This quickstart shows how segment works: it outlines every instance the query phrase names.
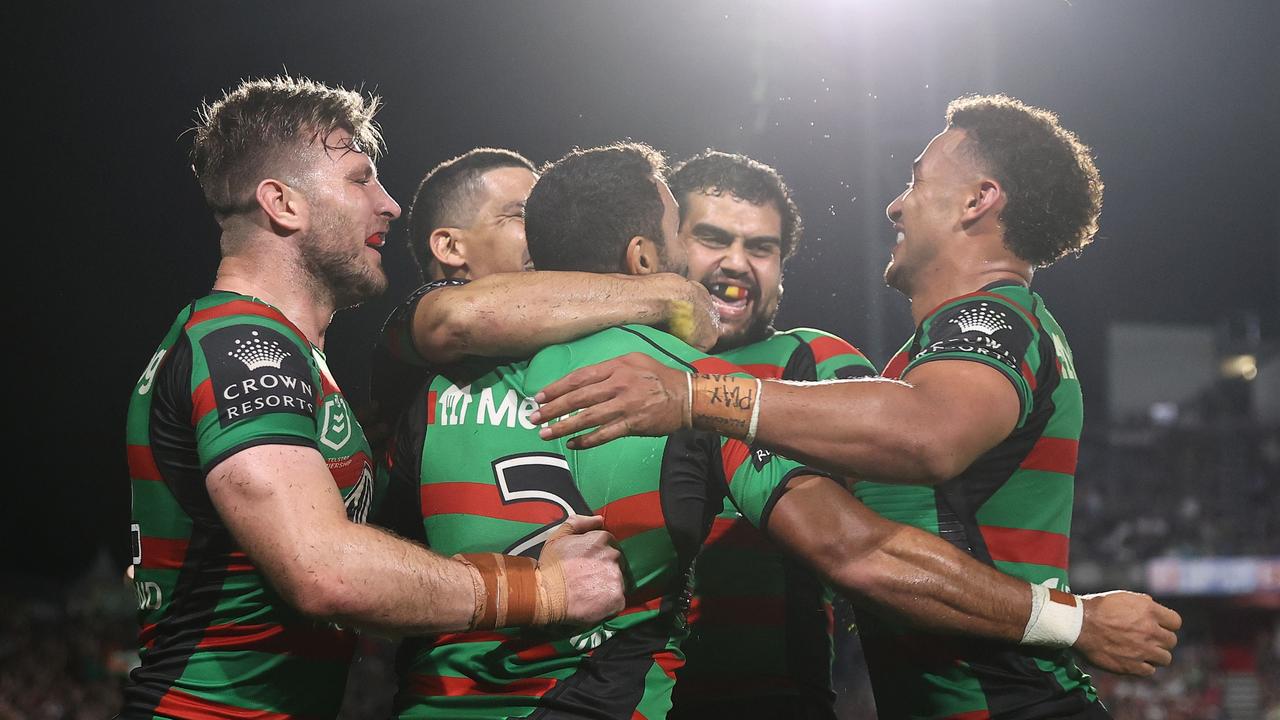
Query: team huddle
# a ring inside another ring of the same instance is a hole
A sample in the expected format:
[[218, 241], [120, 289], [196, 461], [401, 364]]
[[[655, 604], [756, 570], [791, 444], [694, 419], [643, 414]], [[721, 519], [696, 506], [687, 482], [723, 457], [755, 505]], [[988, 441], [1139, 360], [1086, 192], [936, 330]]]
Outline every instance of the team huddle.
[[1103, 186], [1087, 149], [1049, 113], [1004, 96], [962, 97], [949, 105], [945, 127], [912, 166], [912, 183], [886, 210], [898, 238], [884, 280], [911, 300], [915, 331], [881, 372], [851, 344], [823, 330], [774, 328], [786, 262], [800, 247], [803, 224], [787, 185], [774, 169], [744, 156], [708, 150], [669, 168], [660, 152], [633, 141], [574, 151], [540, 169], [515, 151], [481, 147], [434, 167], [419, 184], [408, 218], [408, 243], [424, 282], [388, 318], [372, 360], [371, 400], [359, 419], [325, 362], [324, 335], [333, 314], [386, 290], [380, 250], [401, 209], [378, 181], [377, 99], [299, 78], [246, 81], [200, 112], [192, 166], [221, 230], [221, 259], [211, 292], [181, 309], [134, 389], [127, 424], [141, 664], [127, 688], [123, 718], [334, 718], [339, 710], [358, 632], [401, 638], [395, 715], [405, 718], [833, 718], [831, 599], [840, 594], [853, 604], [881, 718], [1109, 718], [1077, 656], [1106, 671], [1146, 676], [1169, 663], [1181, 618], [1143, 594], [1075, 595], [1068, 590], [1068, 542], [1083, 402], [1068, 342], [1041, 297], [1029, 288], [1034, 270], [1081, 249], [1095, 235]]

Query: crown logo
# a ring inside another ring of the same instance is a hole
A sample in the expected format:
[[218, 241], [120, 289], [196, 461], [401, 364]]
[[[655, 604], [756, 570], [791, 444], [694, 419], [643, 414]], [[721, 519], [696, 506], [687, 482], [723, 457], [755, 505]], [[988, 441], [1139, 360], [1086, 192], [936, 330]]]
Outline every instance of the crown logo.
[[252, 337], [246, 340], [238, 339], [234, 340], [236, 347], [226, 354], [240, 361], [251, 371], [264, 367], [281, 368], [283, 359], [291, 354], [281, 348], [278, 341], [266, 341], [259, 337], [259, 331], [251, 331]]
[[1012, 326], [1006, 322], [1004, 313], [1000, 310], [992, 308], [988, 303], [984, 302], [979, 305], [966, 308], [949, 322], [958, 325], [962, 332], [977, 331], [990, 336], [998, 330], [1011, 330]]

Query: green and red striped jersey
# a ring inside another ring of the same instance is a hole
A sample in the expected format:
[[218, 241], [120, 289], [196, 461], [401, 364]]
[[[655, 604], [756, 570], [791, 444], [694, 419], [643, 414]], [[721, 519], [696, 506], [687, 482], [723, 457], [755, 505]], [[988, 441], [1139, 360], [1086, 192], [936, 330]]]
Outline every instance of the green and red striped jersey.
[[401, 650], [401, 692], [396, 705], [401, 718], [438, 717], [463, 718], [527, 717], [662, 718], [668, 713], [675, 672], [684, 660], [678, 645], [685, 635], [691, 564], [727, 495], [749, 521], [761, 527], [791, 476], [813, 472], [795, 463], [706, 432], [684, 431], [666, 438], [625, 438], [585, 452], [568, 450], [563, 440], [543, 441], [529, 418], [537, 391], [575, 369], [631, 352], [642, 352], [676, 368], [714, 372], [738, 370], [730, 364], [701, 354], [670, 336], [647, 327], [626, 326], [544, 349], [530, 360], [495, 367], [468, 377], [456, 372], [433, 375], [400, 422], [388, 456], [389, 478], [378, 520], [444, 554], [488, 551], [536, 557], [546, 536], [570, 513], [603, 515], [623, 554], [628, 600], [623, 612], [591, 628], [468, 632], [406, 641]]
[[310, 620], [285, 604], [237, 545], [209, 499], [205, 479], [211, 468], [245, 448], [268, 444], [314, 447], [324, 456], [352, 520], [363, 523], [374, 489], [370, 451], [361, 429], [326, 366], [323, 354], [278, 310], [253, 298], [217, 291], [188, 305], [178, 316], [138, 382], [130, 401], [126, 434], [132, 493], [133, 564], [139, 608], [141, 665], [132, 673], [121, 718], [332, 718], [339, 712], [353, 641], [353, 635], [330, 624]]
[[[1021, 285], [997, 284], [943, 303], [924, 318], [913, 336], [885, 368], [885, 377], [909, 380], [912, 369], [937, 360], [980, 362], [1002, 373], [1013, 384], [1022, 407], [1014, 432], [956, 477], [934, 487], [856, 482], [855, 495], [887, 518], [932, 531], [974, 557], [1010, 575], [1054, 588], [1067, 589], [1068, 547], [1077, 453], [1083, 418], [1081, 391], [1065, 336], [1039, 296]], [[1093, 716], [1101, 710], [1089, 678], [1076, 666], [1069, 652], [923, 634], [860, 607], [859, 626], [881, 718], [1053, 718]]]
[[[712, 712], [744, 717], [764, 697], [787, 697], [790, 714], [797, 717], [834, 717], [830, 670], [832, 653], [830, 593], [811, 571], [781, 551], [729, 503], [725, 503], [695, 564], [693, 604], [689, 615], [691, 632], [683, 647], [688, 660], [678, 673], [671, 718], [701, 718]], [[774, 333], [760, 341], [716, 355], [759, 378], [810, 381], [874, 376], [877, 370], [857, 349], [838, 337], [818, 330], [799, 329]]]

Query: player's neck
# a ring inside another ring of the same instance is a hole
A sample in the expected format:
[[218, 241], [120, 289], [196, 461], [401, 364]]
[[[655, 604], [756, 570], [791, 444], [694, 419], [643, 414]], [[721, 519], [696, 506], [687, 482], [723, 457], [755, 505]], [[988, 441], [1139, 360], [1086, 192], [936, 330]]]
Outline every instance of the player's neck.
[[309, 342], [323, 349], [325, 333], [335, 311], [333, 300], [316, 290], [314, 281], [302, 269], [299, 264], [276, 257], [262, 257], [262, 253], [247, 253], [242, 255], [225, 256], [219, 265], [213, 288], [251, 296], [276, 308], [305, 335]]
[[909, 296], [913, 321], [916, 326], [933, 310], [951, 299], [978, 291], [987, 286], [999, 282], [1006, 282], [1029, 286], [1032, 278], [1033, 268], [1027, 263], [1016, 258], [1001, 254], [996, 256], [978, 256], [942, 267], [936, 267], [922, 273], [918, 283]]

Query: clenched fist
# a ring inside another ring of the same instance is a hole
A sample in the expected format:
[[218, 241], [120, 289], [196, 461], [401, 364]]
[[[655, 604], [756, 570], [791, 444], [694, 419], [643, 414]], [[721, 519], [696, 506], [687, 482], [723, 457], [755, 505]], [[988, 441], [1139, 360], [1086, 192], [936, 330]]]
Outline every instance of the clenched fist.
[[[554, 576], [563, 580], [559, 585], [565, 592], [565, 622], [576, 625], [592, 625], [621, 611], [624, 606], [624, 583], [620, 564], [622, 556], [613, 543], [613, 535], [603, 530], [604, 520], [599, 516], [581, 516], [571, 515], [546, 541], [540, 555], [538, 568], [543, 577]], [[557, 585], [548, 579], [548, 586]]]

